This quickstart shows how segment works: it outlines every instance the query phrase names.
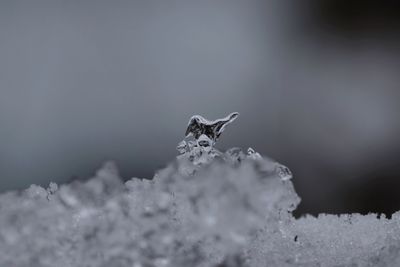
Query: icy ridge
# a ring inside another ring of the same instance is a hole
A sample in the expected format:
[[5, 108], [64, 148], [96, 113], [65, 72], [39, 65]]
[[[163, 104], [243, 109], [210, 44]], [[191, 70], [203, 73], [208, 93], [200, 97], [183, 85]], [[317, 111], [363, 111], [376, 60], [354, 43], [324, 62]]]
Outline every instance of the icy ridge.
[[0, 195], [0, 266], [118, 266], [150, 267], [169, 266], [173, 267], [186, 266], [339, 266], [400, 266], [400, 212], [396, 213], [389, 219], [372, 214], [364, 216], [358, 214], [308, 216], [300, 219], [294, 219], [291, 213], [301, 201], [294, 190], [289, 169], [275, 161], [262, 157], [250, 148], [246, 154], [236, 147], [224, 153], [208, 150], [213, 156], [204, 161], [198, 151], [185, 152], [165, 168], [157, 172], [152, 180], [133, 178], [124, 184], [119, 177], [117, 169], [113, 163], [107, 162], [93, 178], [83, 183], [79, 182], [58, 186], [53, 183], [47, 189], [34, 185], [22, 192], [10, 192]]

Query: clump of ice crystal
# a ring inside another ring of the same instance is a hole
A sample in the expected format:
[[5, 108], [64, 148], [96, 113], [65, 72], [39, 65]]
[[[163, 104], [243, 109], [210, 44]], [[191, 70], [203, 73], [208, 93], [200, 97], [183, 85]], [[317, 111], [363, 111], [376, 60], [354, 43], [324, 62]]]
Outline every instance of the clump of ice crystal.
[[391, 219], [379, 218], [374, 214], [364, 216], [356, 214], [336, 216], [332, 215], [308, 216], [296, 220], [291, 213], [301, 201], [294, 190], [291, 180], [292, 176], [288, 168], [249, 149], [246, 154], [240, 148], [233, 148], [223, 153], [214, 148], [206, 149], [198, 143], [199, 135], [177, 158], [165, 168], [158, 171], [152, 180], [133, 178], [125, 183], [120, 179], [116, 166], [111, 162], [106, 163], [93, 178], [87, 181], [58, 186], [52, 182], [48, 189], [34, 185], [22, 192], [10, 192], [0, 195], [0, 266], [34, 267], [41, 266], [74, 267], [79, 266], [92, 267], [179, 267], [300, 266], [400, 266], [400, 213], [395, 213]]
[[239, 112], [234, 112], [223, 118], [212, 121], [210, 121], [199, 115], [195, 115], [190, 118], [185, 134], [186, 138], [193, 136], [195, 141], [191, 140], [189, 141], [183, 140], [178, 144], [177, 149], [181, 155], [179, 158], [187, 157], [195, 165], [205, 164], [210, 162], [217, 156], [222, 156], [221, 152], [214, 148], [215, 143], [225, 129], [227, 125], [231, 123], [239, 116]]

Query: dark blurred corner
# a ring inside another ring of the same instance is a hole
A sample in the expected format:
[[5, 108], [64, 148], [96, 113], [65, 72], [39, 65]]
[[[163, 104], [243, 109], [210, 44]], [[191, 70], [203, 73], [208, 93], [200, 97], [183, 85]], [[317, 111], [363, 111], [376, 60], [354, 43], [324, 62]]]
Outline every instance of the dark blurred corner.
[[[342, 71], [343, 75], [355, 78], [349, 78], [348, 91], [343, 91], [343, 99], [335, 104], [337, 108], [336, 115], [345, 117], [359, 112], [360, 116], [347, 121], [354, 126], [336, 124], [332, 127], [330, 137], [325, 141], [333, 144], [331, 149], [346, 145], [346, 149], [339, 149], [345, 154], [337, 155], [337, 159], [327, 162], [322, 150], [317, 157], [309, 160], [316, 163], [313, 168], [297, 172], [310, 177], [330, 176], [323, 182], [325, 189], [320, 192], [318, 187], [294, 179], [299, 193], [303, 198], [303, 202], [296, 211], [296, 215], [311, 213], [317, 214], [322, 211], [333, 213], [356, 212], [365, 214], [369, 212], [384, 213], [389, 215], [398, 210], [400, 206], [400, 195], [398, 190], [400, 183], [400, 141], [398, 137], [399, 112], [392, 113], [388, 111], [393, 103], [391, 99], [393, 97], [398, 101], [400, 96], [397, 75], [399, 68], [400, 24], [400, 1], [354, 0], [309, 0], [304, 8], [301, 26], [306, 30], [301, 32], [306, 43], [321, 53], [322, 61], [327, 65], [320, 65], [321, 68], [332, 69], [330, 63], [337, 64], [338, 60], [331, 60], [332, 57], [344, 57], [342, 69], [323, 74], [331, 77]], [[382, 123], [376, 126], [379, 133], [374, 140], [361, 142], [363, 147], [356, 148], [358, 141], [351, 142], [343, 133], [343, 128], [352, 129], [355, 139], [358, 134], [353, 130], [366, 127], [358, 136], [362, 139], [367, 135], [374, 135], [366, 126], [371, 123], [377, 110], [373, 111], [373, 106], [382, 100], [379, 110], [389, 112], [376, 119]], [[339, 92], [342, 80], [338, 78], [336, 86], [334, 80], [325, 86]], [[345, 99], [354, 97], [347, 112], [341, 111], [341, 103], [349, 101]], [[370, 97], [371, 104], [363, 103], [362, 97], [374, 91]], [[339, 167], [340, 158], [349, 158]], [[393, 133], [383, 133], [390, 128]], [[313, 199], [306, 197], [311, 195], [318, 196]], [[356, 85], [358, 93], [353, 94]], [[293, 165], [298, 165], [293, 157]], [[321, 74], [319, 69], [315, 75]], [[371, 80], [375, 84], [368, 84]], [[305, 169], [303, 165], [298, 169]], [[334, 102], [335, 98], [329, 100]]]
[[311, 6], [311, 19], [316, 27], [322, 30], [327, 31], [335, 32], [339, 35], [357, 38], [361, 37], [362, 35], [369, 36], [373, 35], [375, 33], [385, 33], [397, 38], [396, 33], [399, 29], [400, 23], [400, 2], [393, 0], [385, 0], [381, 1], [375, 0], [325, 0], [321, 1], [315, 0], [310, 0]]
[[104, 160], [115, 159], [125, 179], [132, 177], [152, 177], [155, 170], [162, 167], [176, 155], [175, 146], [182, 139], [187, 121], [192, 114], [200, 114], [211, 119], [223, 116], [236, 110], [242, 114], [224, 133], [218, 145], [222, 150], [232, 146], [252, 147], [290, 167], [295, 176], [294, 184], [303, 201], [295, 214], [300, 215], [305, 213], [382, 212], [389, 214], [400, 209], [400, 156], [400, 89], [400, 10], [398, 1], [307, 0], [187, 1], [123, 1], [3, 0], [0, 4], [0, 191], [26, 188], [32, 183], [47, 185], [51, 180], [60, 183], [89, 177]]

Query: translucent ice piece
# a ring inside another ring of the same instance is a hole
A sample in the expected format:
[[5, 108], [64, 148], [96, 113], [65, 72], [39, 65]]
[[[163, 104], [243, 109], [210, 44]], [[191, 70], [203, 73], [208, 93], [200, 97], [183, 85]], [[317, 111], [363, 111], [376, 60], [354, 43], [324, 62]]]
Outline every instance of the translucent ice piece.
[[186, 153], [187, 149], [187, 144], [185, 140], [184, 140], [179, 143], [178, 144], [176, 148], [180, 154], [182, 154]]
[[210, 162], [217, 156], [222, 156], [221, 152], [214, 148], [215, 143], [228, 124], [234, 121], [238, 117], [239, 113], [235, 112], [224, 118], [211, 121], [208, 120], [199, 115], [192, 116], [189, 122], [185, 135], [187, 137], [193, 136], [196, 141], [182, 141], [178, 144], [177, 149], [180, 154], [179, 159], [186, 158], [190, 160], [195, 165], [202, 165]]
[[262, 158], [260, 154], [253, 149], [254, 148], [249, 147], [247, 151], [247, 156], [250, 158], [254, 159], [258, 159]]
[[277, 168], [278, 169], [278, 173], [279, 175], [283, 181], [289, 180], [293, 177], [291, 172], [289, 168], [283, 165], [281, 165], [279, 164]]
[[223, 118], [212, 121], [208, 120], [203, 117], [199, 115], [192, 116], [189, 121], [187, 129], [185, 133], [186, 137], [193, 135], [195, 139], [198, 139], [201, 135], [205, 135], [211, 140], [215, 143], [215, 142], [219, 137], [224, 130], [225, 130], [226, 126], [232, 122], [239, 116], [239, 112], [234, 112]]

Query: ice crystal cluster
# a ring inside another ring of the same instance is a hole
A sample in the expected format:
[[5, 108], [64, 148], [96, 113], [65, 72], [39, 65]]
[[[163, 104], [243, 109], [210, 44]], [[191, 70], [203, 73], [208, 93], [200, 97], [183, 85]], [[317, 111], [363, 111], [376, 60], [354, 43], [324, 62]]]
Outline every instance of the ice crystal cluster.
[[[400, 266], [400, 212], [394, 214], [390, 220], [373, 214], [364, 216], [356, 214], [336, 216], [332, 215], [308, 216], [296, 220], [291, 214], [300, 201], [291, 181], [292, 176], [288, 168], [259, 154], [250, 148], [244, 153], [240, 148], [233, 148], [223, 153], [213, 147], [215, 139], [201, 132], [194, 141], [182, 141], [178, 146], [181, 155], [166, 167], [158, 171], [152, 180], [135, 178], [123, 183], [113, 162], [106, 163], [91, 180], [58, 186], [52, 182], [47, 189], [34, 185], [22, 192], [10, 192], [0, 195], [0, 266], [21, 267], [51, 266], [62, 267], [166, 267], [313, 266]], [[203, 140], [211, 140], [210, 146]]]

